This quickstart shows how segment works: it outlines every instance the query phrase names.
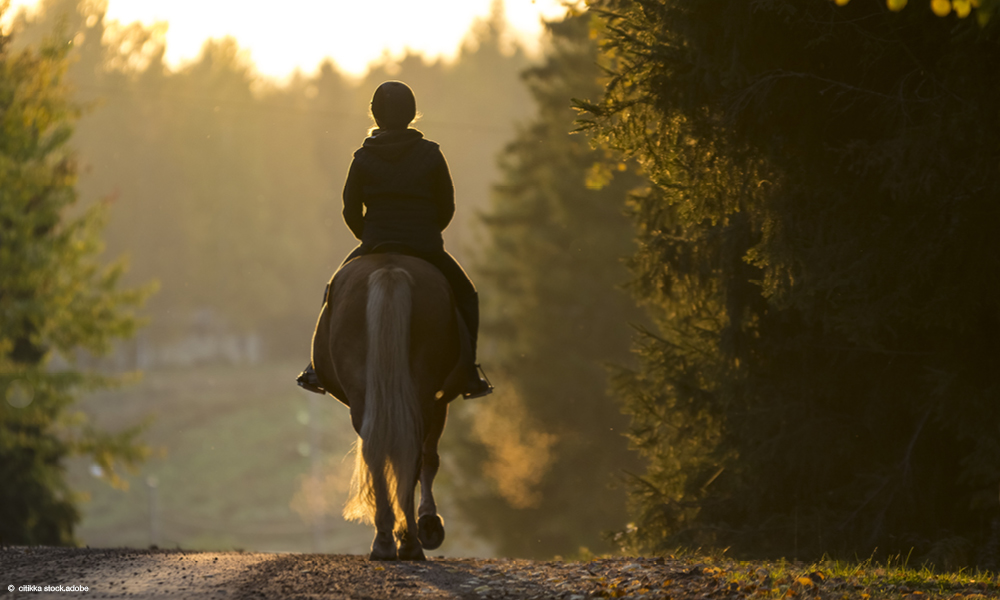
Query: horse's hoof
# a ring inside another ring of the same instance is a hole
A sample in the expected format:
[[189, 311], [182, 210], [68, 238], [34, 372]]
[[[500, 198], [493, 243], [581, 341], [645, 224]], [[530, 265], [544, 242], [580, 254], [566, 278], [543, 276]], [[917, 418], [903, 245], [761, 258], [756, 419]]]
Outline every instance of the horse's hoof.
[[398, 560], [397, 555], [394, 548], [392, 553], [385, 552], [381, 552], [373, 549], [369, 556], [369, 560], [374, 561], [394, 561]]
[[443, 520], [438, 514], [422, 515], [418, 521], [418, 538], [423, 548], [430, 550], [436, 549], [444, 542], [445, 534]]
[[397, 560], [397, 547], [395, 541], [391, 535], [386, 535], [378, 534], [372, 544], [371, 551], [369, 559], [373, 561], [393, 561]]
[[398, 554], [400, 560], [413, 561], [421, 561], [426, 560], [419, 539], [415, 537], [408, 531], [403, 530], [396, 533], [398, 541]]

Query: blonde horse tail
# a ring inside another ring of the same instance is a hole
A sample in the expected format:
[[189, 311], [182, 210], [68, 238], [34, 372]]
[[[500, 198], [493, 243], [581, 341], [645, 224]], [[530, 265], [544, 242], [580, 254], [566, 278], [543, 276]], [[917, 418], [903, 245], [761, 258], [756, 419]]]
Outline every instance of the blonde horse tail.
[[423, 437], [421, 412], [409, 365], [412, 278], [408, 272], [398, 267], [385, 267], [375, 271], [368, 278], [368, 298], [366, 312], [368, 339], [365, 407], [360, 437], [355, 448], [355, 471], [352, 479], [350, 496], [343, 513], [345, 518], [374, 524], [376, 488], [384, 486], [398, 519], [403, 516], [397, 491], [415, 483]]

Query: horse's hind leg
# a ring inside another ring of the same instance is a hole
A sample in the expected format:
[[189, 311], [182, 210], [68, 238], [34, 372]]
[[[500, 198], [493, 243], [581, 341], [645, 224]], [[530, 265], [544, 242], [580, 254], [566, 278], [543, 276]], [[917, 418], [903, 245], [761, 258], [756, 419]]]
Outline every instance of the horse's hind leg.
[[398, 530], [399, 547], [398, 552], [400, 560], [426, 560], [420, 541], [416, 535], [417, 525], [414, 514], [415, 492], [420, 469], [420, 457], [415, 458], [416, 463], [412, 478], [407, 481], [399, 481], [397, 485], [397, 492], [399, 503], [405, 517], [405, 529]]
[[447, 403], [436, 403], [432, 409], [423, 446], [423, 459], [420, 477], [421, 493], [421, 500], [418, 512], [419, 517], [418, 526], [419, 539], [424, 549], [432, 550], [438, 548], [443, 542], [445, 535], [443, 520], [437, 513], [437, 509], [433, 494], [433, 482], [439, 468], [440, 461], [438, 453], [438, 444], [444, 428], [447, 414]]
[[388, 561], [397, 560], [397, 553], [396, 544], [393, 533], [395, 518], [394, 512], [384, 472], [379, 473], [372, 471], [372, 481], [376, 507], [374, 520], [376, 528], [376, 534], [372, 544], [370, 560]]

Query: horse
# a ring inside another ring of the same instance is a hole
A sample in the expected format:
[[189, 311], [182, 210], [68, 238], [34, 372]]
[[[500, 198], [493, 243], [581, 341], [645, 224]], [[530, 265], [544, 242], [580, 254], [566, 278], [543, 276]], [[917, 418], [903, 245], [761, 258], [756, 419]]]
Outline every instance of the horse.
[[[449, 402], [461, 393], [471, 356], [467, 330], [457, 311], [450, 285], [438, 269], [414, 256], [388, 253], [363, 255], [342, 266], [333, 277], [313, 338], [312, 358], [315, 371], [325, 390], [350, 408], [351, 422], [359, 437], [355, 445], [355, 467], [344, 518], [376, 526], [370, 560], [425, 560], [423, 549], [435, 550], [444, 540], [444, 522], [438, 514], [431, 486], [439, 467], [438, 443], [444, 429]], [[417, 522], [414, 516], [415, 489], [419, 478], [421, 492]]]

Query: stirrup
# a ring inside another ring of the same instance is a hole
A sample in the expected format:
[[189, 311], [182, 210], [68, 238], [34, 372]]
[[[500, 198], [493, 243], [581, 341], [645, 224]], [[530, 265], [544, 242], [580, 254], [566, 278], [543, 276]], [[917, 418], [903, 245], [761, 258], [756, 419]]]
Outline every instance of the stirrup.
[[311, 392], [323, 395], [327, 393], [321, 385], [311, 363], [298, 376], [296, 379], [297, 384], [304, 389]]
[[494, 388], [485, 373], [481, 365], [477, 363], [474, 366], [477, 373], [477, 380], [470, 382], [470, 390], [462, 394], [464, 399], [473, 399], [483, 397], [492, 393]]

